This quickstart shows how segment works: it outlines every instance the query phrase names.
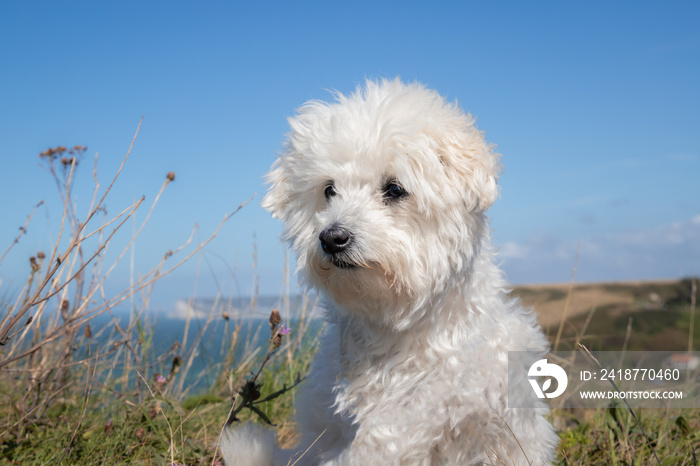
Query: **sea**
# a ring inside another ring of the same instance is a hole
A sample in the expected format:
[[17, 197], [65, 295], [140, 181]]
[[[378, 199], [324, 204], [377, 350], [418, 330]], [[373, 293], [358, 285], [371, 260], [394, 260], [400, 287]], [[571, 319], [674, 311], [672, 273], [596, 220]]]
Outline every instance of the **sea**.
[[[129, 365], [137, 362], [132, 349], [137, 347], [143, 362], [140, 371], [145, 373], [147, 379], [154, 380], [160, 375], [179, 387], [187, 395], [196, 395], [207, 391], [216, 383], [220, 383], [222, 370], [234, 369], [225, 367], [226, 361], [261, 360], [269, 348], [270, 334], [269, 316], [274, 308], [281, 314], [282, 324], [290, 331], [283, 339], [315, 338], [322, 329], [321, 312], [315, 300], [301, 294], [287, 297], [267, 296], [230, 299], [206, 298], [179, 300], [170, 308], [146, 312], [121, 308], [95, 317], [90, 322], [89, 339], [83, 326], [76, 341], [75, 359], [84, 360], [97, 357], [105, 366], [112, 365], [114, 369], [97, 371], [103, 384], [118, 383], [129, 358]], [[115, 321], [123, 330], [132, 327], [130, 340], [116, 328]], [[135, 377], [130, 377], [129, 384], [138, 383]], [[116, 366], [114, 356], [120, 351]], [[236, 345], [231, 347], [235, 337]]]

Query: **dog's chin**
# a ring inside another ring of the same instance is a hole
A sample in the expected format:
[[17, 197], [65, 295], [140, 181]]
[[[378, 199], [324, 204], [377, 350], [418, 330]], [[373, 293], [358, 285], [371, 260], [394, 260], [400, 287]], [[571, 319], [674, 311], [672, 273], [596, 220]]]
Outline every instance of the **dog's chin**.
[[329, 261], [333, 266], [340, 269], [347, 270], [353, 269], [357, 267], [356, 265], [349, 262], [344, 261], [336, 257], [331, 257]]

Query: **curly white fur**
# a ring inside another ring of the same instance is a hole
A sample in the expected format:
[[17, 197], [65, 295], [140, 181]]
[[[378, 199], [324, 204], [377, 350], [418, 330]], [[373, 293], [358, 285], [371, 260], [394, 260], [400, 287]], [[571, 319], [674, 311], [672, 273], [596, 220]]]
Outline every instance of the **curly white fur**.
[[[296, 408], [301, 440], [295, 451], [284, 451], [275, 446], [271, 431], [248, 427], [229, 429], [221, 446], [228, 466], [284, 465], [298, 460], [297, 465], [405, 465], [544, 464], [553, 460], [557, 438], [548, 420], [546, 404], [536, 409], [507, 408], [507, 351], [546, 351], [548, 346], [533, 314], [508, 297], [503, 275], [494, 264], [485, 211], [497, 199], [498, 158], [468, 114], [419, 84], [405, 84], [398, 80], [367, 83], [350, 96], [337, 94], [334, 103], [309, 101], [290, 122], [292, 129], [285, 149], [269, 175], [270, 189], [262, 204], [284, 223], [284, 236], [297, 255], [299, 274], [303, 282], [319, 291], [326, 303], [328, 327], [309, 377], [302, 387]], [[345, 233], [334, 250], [323, 233], [338, 227]]]

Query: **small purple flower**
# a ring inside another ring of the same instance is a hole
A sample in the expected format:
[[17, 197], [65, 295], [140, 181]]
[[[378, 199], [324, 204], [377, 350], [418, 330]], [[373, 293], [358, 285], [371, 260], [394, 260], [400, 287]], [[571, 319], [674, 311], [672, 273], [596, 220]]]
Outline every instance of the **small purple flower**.
[[291, 332], [291, 328], [287, 326], [285, 325], [287, 324], [283, 324], [279, 330], [279, 333], [282, 335], [287, 335]]

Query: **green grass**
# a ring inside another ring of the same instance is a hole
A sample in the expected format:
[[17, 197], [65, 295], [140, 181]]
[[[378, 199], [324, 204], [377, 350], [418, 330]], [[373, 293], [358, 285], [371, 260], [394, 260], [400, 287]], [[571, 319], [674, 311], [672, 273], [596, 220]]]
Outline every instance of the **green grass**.
[[[7, 402], [0, 405], [0, 417], [3, 421], [0, 436], [0, 463], [31, 464], [57, 464], [63, 459], [64, 464], [169, 464], [173, 461], [178, 464], [210, 464], [217, 461], [216, 443], [231, 406], [233, 393], [227, 380], [241, 382], [241, 375], [229, 370], [224, 384], [211, 387], [208, 391], [178, 401], [180, 397], [164, 395], [158, 391], [155, 383], [149, 384], [154, 393], [140, 402], [136, 391], [117, 393], [110, 387], [89, 386], [90, 381], [75, 380], [67, 384], [41, 417], [23, 418], [23, 412], [18, 407], [25, 387], [13, 385], [6, 378], [0, 382], [0, 396]], [[306, 344], [298, 348], [285, 347], [263, 372], [261, 399], [280, 389], [284, 384], [292, 384], [299, 373], [306, 373], [311, 359], [312, 346]], [[288, 444], [295, 439], [292, 420], [294, 394], [289, 392], [272, 401], [261, 406], [261, 410], [276, 424], [280, 432], [281, 442]], [[250, 412], [244, 409], [239, 417], [243, 421], [260, 421]]]
[[[623, 406], [592, 411], [586, 409], [587, 421], [578, 421], [573, 413], [564, 411], [555, 411], [553, 415], [561, 419], [568, 419], [571, 425], [560, 432], [560, 446], [561, 458], [558, 464], [567, 465], [582, 465], [605, 464], [636, 465], [657, 464], [655, 458], [646, 438], [629, 411]], [[661, 464], [666, 465], [693, 465], [698, 463], [692, 455], [700, 455], [700, 410], [667, 411], [659, 409], [635, 410], [645, 431], [649, 436]]]

